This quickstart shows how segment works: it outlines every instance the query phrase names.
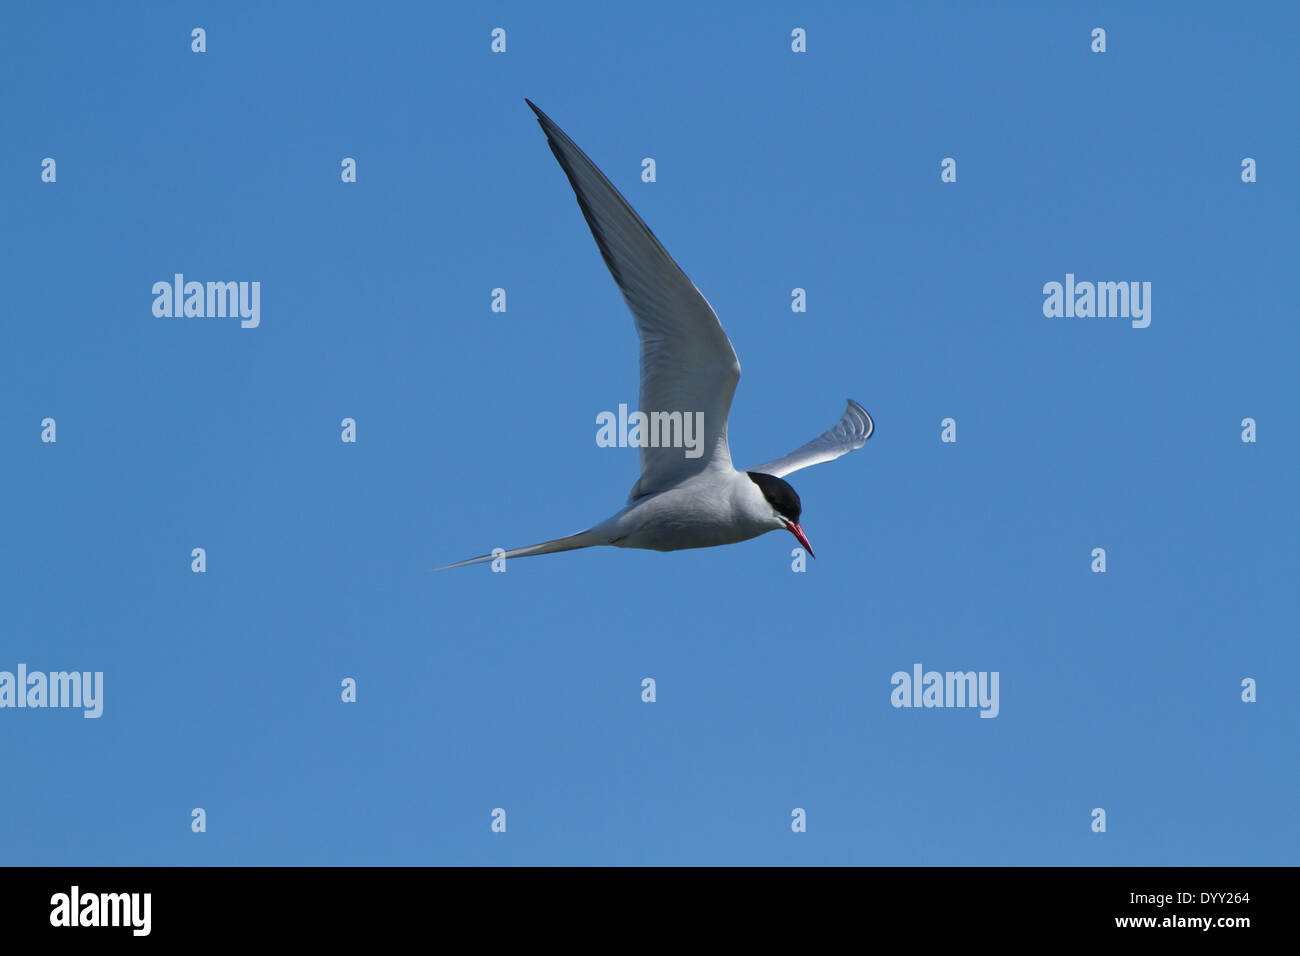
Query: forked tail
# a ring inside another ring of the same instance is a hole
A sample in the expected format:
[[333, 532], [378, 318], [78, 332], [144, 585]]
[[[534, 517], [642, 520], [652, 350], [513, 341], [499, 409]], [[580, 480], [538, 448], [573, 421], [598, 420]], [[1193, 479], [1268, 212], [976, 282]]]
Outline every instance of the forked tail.
[[432, 570], [439, 571], [493, 560], [497, 558], [509, 559], [513, 558], [548, 554], [608, 544], [605, 536], [594, 529], [588, 529], [569, 536], [525, 547], [508, 550], [499, 554], [487, 554], [438, 568]]

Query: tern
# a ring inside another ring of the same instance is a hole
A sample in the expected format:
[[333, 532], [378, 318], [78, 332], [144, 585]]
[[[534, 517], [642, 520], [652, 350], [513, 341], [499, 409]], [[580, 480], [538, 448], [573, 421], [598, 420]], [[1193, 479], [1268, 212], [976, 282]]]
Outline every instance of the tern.
[[669, 551], [725, 545], [744, 541], [774, 530], [789, 530], [811, 556], [814, 552], [800, 523], [802, 509], [799, 496], [783, 476], [807, 467], [832, 460], [863, 446], [875, 429], [871, 416], [852, 398], [837, 425], [783, 457], [740, 471], [733, 467], [726, 431], [730, 407], [740, 374], [739, 360], [713, 309], [625, 199], [577, 145], [538, 107], [527, 99], [571, 185], [602, 256], [633, 315], [640, 343], [640, 409], [645, 413], [703, 414], [704, 441], [693, 458], [680, 447], [655, 447], [640, 441], [641, 473], [621, 511], [585, 530], [551, 541], [480, 556], [436, 569], [441, 570], [504, 558], [517, 558], [602, 546]]

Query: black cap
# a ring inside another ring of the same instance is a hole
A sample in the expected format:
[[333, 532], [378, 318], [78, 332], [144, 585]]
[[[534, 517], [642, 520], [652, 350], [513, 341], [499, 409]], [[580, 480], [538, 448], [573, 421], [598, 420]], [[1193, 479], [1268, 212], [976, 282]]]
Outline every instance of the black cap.
[[778, 477], [754, 472], [747, 472], [747, 474], [761, 490], [764, 496], [777, 512], [795, 524], [799, 524], [802, 509], [799, 497], [790, 484]]

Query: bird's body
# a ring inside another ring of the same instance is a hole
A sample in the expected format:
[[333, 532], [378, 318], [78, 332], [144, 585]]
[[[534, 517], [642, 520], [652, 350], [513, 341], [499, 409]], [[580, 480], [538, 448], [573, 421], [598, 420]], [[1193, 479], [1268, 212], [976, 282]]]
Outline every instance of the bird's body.
[[742, 542], [774, 529], [771, 520], [772, 509], [759, 488], [745, 473], [732, 470], [705, 471], [684, 481], [681, 485], [637, 500], [598, 526], [599, 532], [613, 535], [607, 543], [617, 546], [662, 551], [710, 547]]
[[646, 414], [692, 416], [703, 423], [702, 443], [694, 457], [671, 443], [640, 446], [642, 470], [625, 507], [602, 522], [576, 534], [535, 545], [476, 557], [447, 567], [600, 546], [666, 551], [719, 546], [744, 541], [772, 530], [787, 529], [812, 553], [799, 521], [802, 507], [797, 494], [781, 476], [813, 464], [831, 460], [863, 445], [875, 428], [868, 413], [852, 399], [837, 425], [785, 457], [740, 472], [732, 464], [726, 429], [732, 398], [740, 376], [740, 363], [712, 308], [612, 184], [559, 127], [529, 102], [574, 190], [580, 206], [605, 261], [634, 316], [641, 345], [641, 411]]

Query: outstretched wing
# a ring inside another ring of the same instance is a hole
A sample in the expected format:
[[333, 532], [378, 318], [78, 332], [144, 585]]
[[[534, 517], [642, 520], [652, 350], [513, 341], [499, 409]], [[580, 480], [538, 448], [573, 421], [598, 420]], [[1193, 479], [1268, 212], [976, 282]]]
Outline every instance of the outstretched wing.
[[697, 413], [703, 413], [703, 441], [698, 458], [687, 457], [685, 447], [640, 447], [641, 474], [628, 500], [666, 489], [707, 468], [732, 467], [727, 438], [728, 413], [740, 373], [739, 361], [713, 309], [619, 192], [583, 152], [545, 113], [526, 100], [537, 116], [551, 148], [567, 176], [605, 262], [633, 314], [640, 343], [640, 411], [646, 414], [679, 412], [697, 422]]
[[846, 410], [837, 424], [831, 429], [782, 458], [746, 469], [747, 471], [781, 477], [798, 470], [817, 464], [833, 460], [861, 447], [871, 436], [874, 430], [874, 423], [865, 409], [855, 401], [849, 398]]

